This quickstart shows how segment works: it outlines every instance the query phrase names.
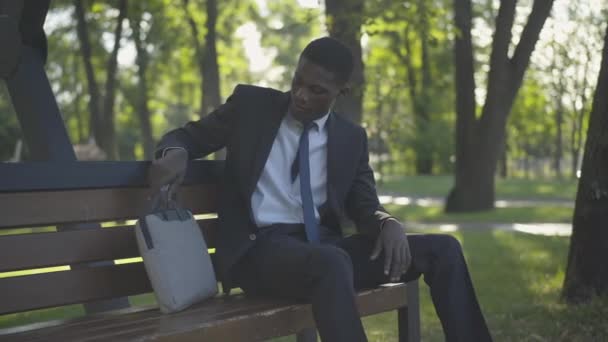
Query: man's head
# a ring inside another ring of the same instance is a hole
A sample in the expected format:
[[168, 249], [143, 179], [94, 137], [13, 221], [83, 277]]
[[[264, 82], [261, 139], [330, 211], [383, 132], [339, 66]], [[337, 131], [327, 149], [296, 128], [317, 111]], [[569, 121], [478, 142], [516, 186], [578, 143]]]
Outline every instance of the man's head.
[[353, 68], [354, 63], [352, 53], [344, 44], [333, 38], [325, 37], [313, 41], [308, 44], [301, 54], [292, 81], [290, 111], [295, 118], [304, 122], [314, 120], [321, 117], [327, 113], [339, 95], [344, 94], [348, 91], [348, 84]]

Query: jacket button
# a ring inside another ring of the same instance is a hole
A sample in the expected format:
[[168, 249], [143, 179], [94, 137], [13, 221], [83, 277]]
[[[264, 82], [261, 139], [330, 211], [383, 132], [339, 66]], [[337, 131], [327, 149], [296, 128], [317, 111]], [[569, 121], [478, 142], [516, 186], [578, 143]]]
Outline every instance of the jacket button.
[[249, 239], [252, 241], [255, 241], [256, 239], [256, 235], [252, 233], [252, 234], [249, 235]]

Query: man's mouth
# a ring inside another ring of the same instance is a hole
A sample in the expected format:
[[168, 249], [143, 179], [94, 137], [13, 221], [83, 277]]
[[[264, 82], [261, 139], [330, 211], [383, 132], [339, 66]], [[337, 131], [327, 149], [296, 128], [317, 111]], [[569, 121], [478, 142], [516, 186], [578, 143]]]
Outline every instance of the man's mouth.
[[297, 103], [298, 102], [294, 102], [294, 105], [296, 109], [300, 111], [305, 112], [309, 110], [309, 108], [307, 108], [307, 107]]

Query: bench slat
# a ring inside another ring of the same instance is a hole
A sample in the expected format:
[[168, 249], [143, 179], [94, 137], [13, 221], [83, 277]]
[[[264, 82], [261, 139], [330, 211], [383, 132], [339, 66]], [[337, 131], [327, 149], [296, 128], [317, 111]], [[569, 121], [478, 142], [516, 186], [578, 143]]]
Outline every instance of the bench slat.
[[0, 279], [0, 293], [3, 297], [0, 301], [0, 314], [5, 314], [42, 308], [58, 306], [146, 293], [152, 291], [143, 263], [131, 263], [127, 264], [75, 269], [70, 271], [64, 271]]
[[[39, 162], [2, 163], [0, 170], [0, 192], [12, 192], [66, 190], [77, 190], [97, 188], [146, 187], [150, 162], [146, 161], [80, 161], [68, 162], [46, 161]], [[208, 160], [194, 160], [189, 162], [184, 184], [204, 184], [219, 183], [223, 173], [224, 161]]]
[[[259, 341], [274, 337], [292, 334], [313, 325], [311, 306], [307, 304], [295, 304], [286, 301], [232, 296], [227, 298], [221, 297], [215, 298], [182, 312], [169, 315], [162, 315], [156, 310], [117, 315], [105, 314], [102, 319], [93, 317], [65, 322], [61, 322], [61, 326], [42, 329], [15, 335], [5, 335], [15, 341], [53, 340], [70, 341], [112, 341], [145, 340], [170, 341], [178, 340], [191, 341]], [[399, 285], [360, 292], [357, 297], [357, 303], [361, 315], [366, 316], [407, 306], [406, 284]]]
[[[136, 257], [140, 256], [132, 226], [117, 227], [56, 232], [0, 236], [0, 272], [39, 268], [53, 266], [66, 265], [105, 260], [112, 260]], [[216, 218], [198, 221], [209, 248], [215, 247]]]
[[[114, 188], [109, 189], [12, 193], [0, 193], [0, 228], [28, 227], [41, 225], [46, 226], [65, 223], [96, 222], [135, 218], [145, 212], [149, 205], [148, 203], [149, 189], [145, 188]], [[186, 186], [180, 189], [179, 198], [181, 203], [195, 214], [212, 213], [217, 210], [217, 185], [200, 185]]]

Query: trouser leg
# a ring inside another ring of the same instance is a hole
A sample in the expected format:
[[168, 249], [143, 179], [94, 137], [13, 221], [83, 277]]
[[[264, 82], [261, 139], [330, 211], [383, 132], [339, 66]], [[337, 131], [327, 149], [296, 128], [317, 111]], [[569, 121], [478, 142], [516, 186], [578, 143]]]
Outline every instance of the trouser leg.
[[287, 298], [299, 300], [308, 300], [312, 303], [313, 315], [322, 341], [348, 342], [367, 341], [355, 303], [355, 296], [352, 264], [349, 256], [343, 249], [330, 245], [313, 245], [289, 236], [272, 236], [259, 239], [235, 267], [233, 276], [237, 284], [249, 295], [256, 295]]
[[[492, 341], [484, 318], [480, 309], [460, 244], [454, 237], [447, 235], [431, 235], [413, 234], [408, 236], [412, 259], [412, 264], [406, 274], [402, 277], [402, 281], [409, 281], [417, 278], [423, 273], [425, 282], [429, 285], [433, 302], [438, 315], [442, 324], [447, 341]], [[350, 256], [353, 264], [354, 276], [354, 285], [356, 289], [371, 288], [383, 283], [389, 282], [389, 278], [383, 274], [384, 255], [373, 261], [369, 259], [374, 246], [374, 241], [365, 235], [356, 235], [338, 241], [337, 245], [345, 250]]]

